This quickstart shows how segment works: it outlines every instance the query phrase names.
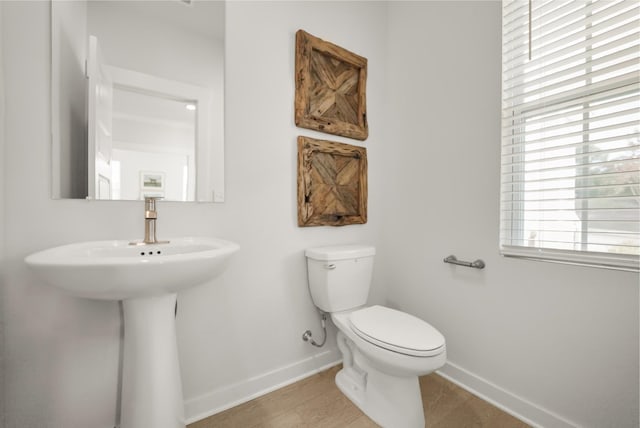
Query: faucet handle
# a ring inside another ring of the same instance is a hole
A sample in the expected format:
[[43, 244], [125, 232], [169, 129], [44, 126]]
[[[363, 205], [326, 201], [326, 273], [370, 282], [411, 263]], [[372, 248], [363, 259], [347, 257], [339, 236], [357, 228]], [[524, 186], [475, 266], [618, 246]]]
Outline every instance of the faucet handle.
[[129, 245], [139, 245], [162, 244], [169, 243], [169, 241], [158, 241], [156, 237], [156, 221], [158, 217], [155, 204], [157, 200], [162, 199], [161, 197], [144, 196], [145, 206], [144, 216], [145, 224], [145, 236], [143, 242], [130, 242]]

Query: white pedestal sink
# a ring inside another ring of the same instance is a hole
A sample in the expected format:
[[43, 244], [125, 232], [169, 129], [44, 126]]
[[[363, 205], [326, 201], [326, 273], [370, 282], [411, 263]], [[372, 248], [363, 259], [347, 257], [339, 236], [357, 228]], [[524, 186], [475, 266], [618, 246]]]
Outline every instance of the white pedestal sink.
[[176, 238], [165, 244], [133, 246], [127, 241], [99, 241], [78, 243], [53, 248], [29, 255], [25, 261], [44, 281], [75, 296], [93, 299], [123, 300], [125, 330], [124, 343], [121, 428], [185, 428], [184, 410], [176, 338], [174, 311], [177, 292], [216, 277], [226, 268], [231, 255], [240, 248], [236, 243], [213, 238]]

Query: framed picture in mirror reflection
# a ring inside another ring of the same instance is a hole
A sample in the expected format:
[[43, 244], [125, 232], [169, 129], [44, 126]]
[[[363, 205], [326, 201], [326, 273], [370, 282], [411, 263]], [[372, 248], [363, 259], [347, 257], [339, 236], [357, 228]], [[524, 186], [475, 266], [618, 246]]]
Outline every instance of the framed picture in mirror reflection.
[[142, 190], [146, 190], [157, 191], [165, 189], [165, 172], [158, 172], [140, 171], [140, 186]]

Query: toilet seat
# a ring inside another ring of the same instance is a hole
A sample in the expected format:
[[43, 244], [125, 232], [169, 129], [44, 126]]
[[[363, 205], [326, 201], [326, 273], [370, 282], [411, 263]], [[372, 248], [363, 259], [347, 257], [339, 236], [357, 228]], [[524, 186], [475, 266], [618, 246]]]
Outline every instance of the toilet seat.
[[407, 355], [421, 357], [429, 357], [437, 355], [444, 351], [445, 340], [442, 334], [429, 324], [418, 318], [403, 312], [377, 305], [352, 312], [349, 317], [349, 323], [354, 333], [368, 342], [385, 349]]

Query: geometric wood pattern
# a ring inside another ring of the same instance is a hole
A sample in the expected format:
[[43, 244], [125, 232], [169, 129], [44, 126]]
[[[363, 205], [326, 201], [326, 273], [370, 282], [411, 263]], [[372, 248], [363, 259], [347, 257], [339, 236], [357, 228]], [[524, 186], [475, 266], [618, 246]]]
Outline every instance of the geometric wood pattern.
[[366, 93], [367, 59], [340, 47], [299, 30], [296, 34], [296, 77], [295, 122], [297, 126], [361, 140], [368, 138], [368, 127], [366, 113]]
[[298, 226], [313, 226], [326, 225], [339, 226], [351, 224], [362, 224], [367, 222], [367, 163], [366, 148], [328, 141], [298, 136]]

